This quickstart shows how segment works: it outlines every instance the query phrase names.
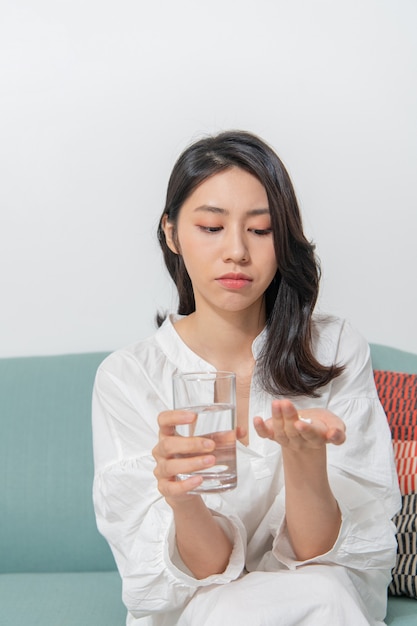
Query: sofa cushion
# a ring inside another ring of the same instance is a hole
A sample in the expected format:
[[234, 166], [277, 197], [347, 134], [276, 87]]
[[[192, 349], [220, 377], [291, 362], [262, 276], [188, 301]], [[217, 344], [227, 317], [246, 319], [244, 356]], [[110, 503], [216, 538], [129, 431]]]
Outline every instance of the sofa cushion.
[[0, 575], [0, 623], [12, 626], [43, 626], [51, 625], [70, 626], [98, 625], [103, 626], [124, 626], [126, 619], [126, 610], [121, 601], [121, 582], [117, 571], [112, 572], [54, 573], [20, 573]]
[[375, 380], [379, 396], [386, 413], [392, 434], [395, 458], [402, 498], [402, 508], [394, 519], [397, 529], [398, 552], [392, 580], [389, 589], [390, 595], [403, 595], [417, 598], [417, 425], [417, 375], [379, 370], [374, 372]]
[[385, 619], [386, 626], [416, 626], [417, 620], [417, 602], [413, 599], [406, 597], [389, 597], [387, 615]]
[[91, 398], [95, 371], [106, 354], [93, 353], [78, 355], [66, 355], [0, 359], [0, 406], [1, 426], [0, 449], [0, 491], [2, 511], [0, 539], [0, 572], [22, 572], [91, 571], [115, 569], [114, 560], [107, 544], [97, 531], [92, 501], [93, 464], [91, 422]]

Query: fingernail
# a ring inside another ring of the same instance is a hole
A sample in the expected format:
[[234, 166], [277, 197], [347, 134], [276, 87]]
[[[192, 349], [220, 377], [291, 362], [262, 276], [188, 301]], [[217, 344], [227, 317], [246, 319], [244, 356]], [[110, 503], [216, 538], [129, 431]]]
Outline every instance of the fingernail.
[[213, 449], [214, 445], [214, 443], [212, 440], [205, 438], [203, 441], [203, 447], [206, 449]]
[[203, 480], [203, 478], [199, 476], [194, 476], [189, 479], [189, 480], [192, 487], [193, 487], [197, 486], [201, 484]]

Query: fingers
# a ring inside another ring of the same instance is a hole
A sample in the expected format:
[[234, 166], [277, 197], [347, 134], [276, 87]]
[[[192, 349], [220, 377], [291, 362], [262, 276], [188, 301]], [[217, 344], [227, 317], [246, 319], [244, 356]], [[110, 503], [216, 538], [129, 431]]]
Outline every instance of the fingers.
[[272, 404], [272, 420], [277, 438], [281, 445], [297, 449], [304, 447], [317, 447], [323, 445], [323, 437], [326, 429], [322, 423], [318, 420], [314, 425], [306, 421], [302, 421], [295, 406], [287, 399], [282, 401], [274, 401]]
[[236, 439], [239, 440], [243, 440], [247, 436], [248, 430], [246, 427], [238, 426], [236, 428]]
[[216, 445], [214, 440], [206, 437], [186, 437], [178, 435], [173, 435], [168, 437], [161, 437], [157, 446], [156, 447], [158, 456], [169, 459], [179, 455], [187, 456], [200, 455], [214, 450]]
[[176, 434], [176, 426], [194, 422], [196, 418], [196, 413], [184, 411], [165, 411], [158, 416], [158, 422], [160, 427], [159, 436], [159, 441], [152, 451], [156, 463], [154, 474], [158, 482], [158, 488], [161, 494], [167, 498], [178, 498], [186, 496], [187, 492], [195, 488], [202, 483], [202, 476], [193, 476], [184, 480], [178, 480], [177, 475], [186, 475], [206, 469], [215, 464], [215, 458], [212, 453], [216, 446], [215, 441], [202, 437], [184, 437]]
[[178, 410], [174, 411], [165, 411], [160, 413], [158, 417], [158, 422], [160, 429], [159, 434], [160, 438], [166, 436], [171, 436], [175, 434], [175, 426], [183, 424], [189, 424], [193, 423], [196, 419], [196, 414], [189, 411]]
[[203, 477], [200, 475], [194, 475], [189, 478], [182, 480], [174, 478], [170, 480], [162, 480], [158, 481], [158, 488], [161, 494], [171, 506], [182, 501], [185, 501], [196, 497], [195, 494], [190, 494], [189, 492], [199, 487], [203, 481]]
[[255, 417], [253, 421], [255, 429], [258, 435], [263, 438], [273, 438], [273, 431], [269, 424], [271, 420], [264, 421], [261, 417]]
[[257, 416], [254, 420], [254, 426], [259, 436], [272, 439], [283, 445], [288, 445], [289, 441], [291, 437], [300, 437], [293, 424], [298, 420], [298, 414], [293, 404], [287, 400], [274, 400], [272, 403], [272, 417], [264, 421]]
[[333, 444], [336, 445], [341, 445], [346, 440], [345, 427], [343, 428], [338, 428], [330, 429], [328, 435], [328, 442]]
[[193, 438], [171, 437], [172, 441], [163, 440], [154, 449], [154, 457], [157, 463], [154, 473], [157, 479], [170, 479], [174, 478], [179, 474], [186, 474], [204, 469], [215, 464], [215, 458], [213, 454], [209, 454], [214, 450], [215, 445], [212, 440], [201, 438]]
[[202, 483], [203, 477], [198, 475], [184, 479], [178, 479], [177, 475], [186, 476], [199, 471], [204, 470], [214, 465], [216, 458], [212, 455], [204, 455], [195, 457], [168, 459], [158, 463], [154, 471], [156, 477], [158, 482], [158, 488], [161, 494], [165, 497], [171, 498], [185, 495], [189, 491]]
[[[346, 440], [346, 427], [344, 422], [337, 415], [326, 409], [307, 409], [302, 411], [302, 417], [311, 421], [313, 426], [318, 423], [325, 426], [325, 437], [326, 443], [331, 443], [335, 445], [340, 445]], [[304, 428], [300, 424], [296, 426], [300, 429]]]
[[311, 447], [316, 448], [328, 443], [339, 445], [345, 441], [345, 426], [341, 419], [331, 412], [324, 409], [305, 409], [300, 416], [294, 404], [288, 400], [273, 400], [272, 405], [272, 417], [264, 421], [259, 417], [254, 418], [254, 426], [259, 436], [273, 440], [283, 446], [298, 449], [305, 447]]

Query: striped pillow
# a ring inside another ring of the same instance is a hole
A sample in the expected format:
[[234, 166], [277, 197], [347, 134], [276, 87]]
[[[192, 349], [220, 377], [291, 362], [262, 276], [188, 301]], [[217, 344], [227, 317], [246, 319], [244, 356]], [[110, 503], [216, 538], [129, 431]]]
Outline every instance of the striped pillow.
[[397, 535], [398, 547], [396, 564], [392, 573], [392, 581], [389, 588], [390, 595], [402, 595], [417, 598], [417, 375], [385, 371], [374, 371], [375, 383], [391, 429], [397, 470], [402, 497], [402, 507], [400, 512], [395, 516], [394, 521], [397, 527]]

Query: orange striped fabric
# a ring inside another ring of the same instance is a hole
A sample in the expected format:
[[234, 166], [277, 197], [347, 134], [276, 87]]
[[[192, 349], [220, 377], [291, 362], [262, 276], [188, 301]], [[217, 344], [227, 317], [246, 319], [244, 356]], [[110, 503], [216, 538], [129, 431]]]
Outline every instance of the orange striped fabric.
[[374, 371], [375, 381], [381, 403], [386, 413], [393, 440], [393, 445], [399, 484], [402, 496], [402, 510], [393, 518], [397, 528], [397, 539], [398, 547], [396, 564], [392, 572], [392, 581], [389, 587], [389, 594], [394, 595], [402, 595], [417, 598], [417, 375], [385, 371]]
[[404, 495], [417, 492], [417, 441], [410, 441], [394, 440], [393, 442], [397, 471], [401, 493]]

